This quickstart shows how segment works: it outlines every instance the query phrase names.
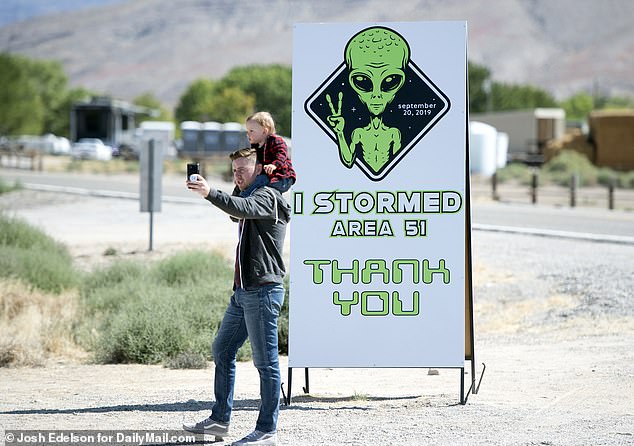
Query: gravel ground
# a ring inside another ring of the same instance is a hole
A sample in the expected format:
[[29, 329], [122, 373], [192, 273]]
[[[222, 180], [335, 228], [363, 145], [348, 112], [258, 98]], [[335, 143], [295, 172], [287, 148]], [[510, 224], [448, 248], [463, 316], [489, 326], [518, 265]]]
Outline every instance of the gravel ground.
[[[459, 370], [441, 369], [438, 375], [429, 375], [427, 369], [310, 369], [310, 394], [302, 393], [303, 372], [295, 369], [292, 406], [282, 408], [279, 421], [279, 442], [286, 445], [610, 445], [634, 444], [634, 411], [630, 402], [634, 381], [634, 301], [634, 246], [476, 231], [473, 235], [476, 364], [479, 373], [486, 362], [486, 371], [478, 394], [470, 395], [467, 405], [459, 405]], [[160, 366], [80, 364], [59, 359], [41, 368], [0, 368], [0, 429], [178, 430], [183, 422], [206, 418], [211, 404], [213, 364], [202, 370], [170, 370]], [[77, 197], [34, 196], [30, 193], [28, 206], [18, 195], [0, 200], [0, 205], [38, 224], [69, 245], [81, 264], [98, 262], [104, 243], [97, 238], [108, 225], [132, 225], [136, 219], [123, 217], [139, 204], [107, 199], [81, 198], [82, 218], [77, 217], [76, 227], [64, 227], [55, 216], [77, 206]], [[173, 249], [201, 246], [220, 249], [234, 233], [222, 228], [209, 231], [209, 209], [191, 205], [165, 210], [164, 226], [158, 252], [142, 254], [137, 234], [122, 242], [120, 250], [131, 255], [160, 256]], [[251, 363], [238, 364], [235, 411], [228, 443], [248, 433], [254, 427], [258, 405], [258, 375]], [[201, 234], [183, 241], [182, 230], [166, 216], [178, 211], [179, 221], [189, 225], [185, 234]], [[85, 237], [80, 229], [92, 221], [92, 237]], [[104, 232], [105, 245], [117, 239]], [[287, 358], [282, 358], [285, 382]]]

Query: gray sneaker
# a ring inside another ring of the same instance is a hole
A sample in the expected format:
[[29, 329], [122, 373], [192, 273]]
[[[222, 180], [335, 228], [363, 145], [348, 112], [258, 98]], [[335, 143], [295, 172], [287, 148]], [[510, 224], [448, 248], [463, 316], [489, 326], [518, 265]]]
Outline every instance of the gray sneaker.
[[277, 432], [267, 433], [256, 430], [242, 439], [238, 441], [231, 444], [231, 446], [277, 446]]
[[217, 437], [222, 438], [229, 434], [229, 424], [220, 422], [214, 420], [209, 417], [197, 423], [189, 423], [183, 424], [183, 429], [186, 431], [197, 434], [215, 435]]

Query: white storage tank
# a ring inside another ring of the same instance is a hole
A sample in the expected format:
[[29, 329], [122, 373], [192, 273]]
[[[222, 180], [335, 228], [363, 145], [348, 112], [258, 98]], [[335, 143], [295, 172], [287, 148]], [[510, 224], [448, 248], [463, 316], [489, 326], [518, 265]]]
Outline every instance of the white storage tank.
[[508, 157], [509, 137], [508, 133], [502, 132], [497, 132], [497, 167], [498, 169], [502, 168], [506, 166], [508, 162]]
[[497, 130], [493, 126], [477, 121], [472, 121], [469, 123], [470, 145], [470, 170], [472, 173], [479, 174], [486, 176], [490, 176], [495, 173], [497, 165], [497, 156], [498, 134]]

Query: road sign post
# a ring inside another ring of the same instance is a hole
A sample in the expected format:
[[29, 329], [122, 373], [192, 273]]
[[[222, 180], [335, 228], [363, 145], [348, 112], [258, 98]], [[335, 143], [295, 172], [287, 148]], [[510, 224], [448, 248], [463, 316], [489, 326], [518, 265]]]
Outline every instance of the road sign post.
[[149, 251], [153, 251], [153, 212], [161, 212], [161, 196], [163, 147], [151, 138], [147, 143], [143, 145], [140, 155], [140, 212], [150, 212], [149, 229]]

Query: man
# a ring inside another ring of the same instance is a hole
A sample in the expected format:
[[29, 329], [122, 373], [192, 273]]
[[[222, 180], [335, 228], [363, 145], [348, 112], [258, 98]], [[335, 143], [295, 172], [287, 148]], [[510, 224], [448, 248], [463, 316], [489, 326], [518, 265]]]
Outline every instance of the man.
[[212, 190], [202, 176], [197, 175], [187, 183], [187, 187], [196, 192], [239, 222], [239, 241], [236, 254], [233, 294], [212, 347], [215, 369], [214, 393], [215, 400], [210, 417], [196, 424], [184, 424], [183, 428], [190, 432], [224, 437], [228, 434], [234, 394], [236, 353], [248, 337], [251, 343], [254, 364], [260, 374], [260, 388], [261, 404], [255, 431], [233, 444], [237, 446], [278, 444], [276, 431], [279, 408], [281, 380], [278, 355], [278, 318], [284, 299], [283, 279], [285, 271], [282, 255], [286, 226], [290, 218], [290, 208], [278, 190], [254, 184], [255, 178], [262, 172], [262, 166], [257, 160], [256, 149], [240, 149], [230, 155], [235, 183], [240, 191], [239, 196], [233, 196], [217, 190]]

